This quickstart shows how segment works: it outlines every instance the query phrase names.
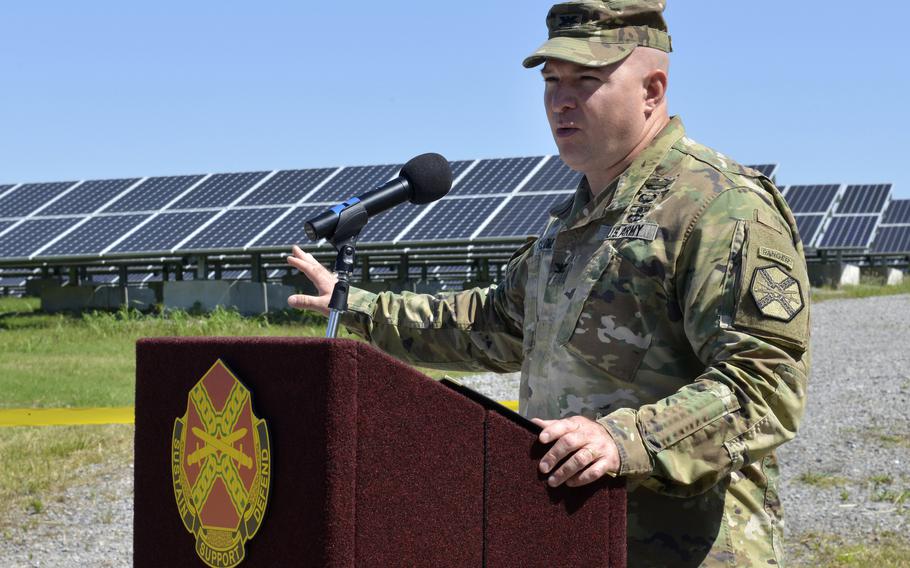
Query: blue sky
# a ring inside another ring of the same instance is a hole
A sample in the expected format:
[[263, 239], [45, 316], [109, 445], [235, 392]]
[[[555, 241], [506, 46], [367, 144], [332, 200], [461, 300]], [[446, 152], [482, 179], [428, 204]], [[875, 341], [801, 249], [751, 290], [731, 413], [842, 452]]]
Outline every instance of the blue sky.
[[[544, 18], [551, 1], [363, 2], [109, 1], [59, 2], [3, 2], [0, 12], [0, 183], [403, 162], [416, 153], [435, 150], [453, 159], [547, 154], [556, 152], [545, 122], [539, 73], [522, 69], [519, 61], [545, 38]], [[691, 136], [745, 163], [778, 162], [780, 183], [895, 183], [895, 196], [910, 197], [910, 175], [904, 167], [910, 114], [904, 101], [908, 88], [906, 29], [910, 6], [895, 1], [864, 12], [856, 2], [811, 0], [784, 3], [670, 0], [667, 15], [675, 46], [671, 74], [671, 111], [682, 116]]]

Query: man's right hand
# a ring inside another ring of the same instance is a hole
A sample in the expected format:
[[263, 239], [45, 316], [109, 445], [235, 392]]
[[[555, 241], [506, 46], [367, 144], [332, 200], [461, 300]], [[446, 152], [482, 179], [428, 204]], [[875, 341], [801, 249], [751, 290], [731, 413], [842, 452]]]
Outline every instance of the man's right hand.
[[306, 276], [316, 287], [317, 292], [315, 296], [299, 294], [293, 295], [288, 298], [288, 305], [294, 308], [316, 311], [325, 315], [329, 314], [328, 306], [337, 278], [334, 274], [330, 272], [310, 254], [303, 251], [296, 245], [292, 247], [292, 255], [287, 257], [288, 264], [296, 268]]

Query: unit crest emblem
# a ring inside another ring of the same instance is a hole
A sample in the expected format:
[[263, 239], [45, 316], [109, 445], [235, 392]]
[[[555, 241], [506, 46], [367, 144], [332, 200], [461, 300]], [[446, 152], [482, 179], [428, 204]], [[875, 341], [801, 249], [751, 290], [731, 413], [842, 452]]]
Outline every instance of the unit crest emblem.
[[231, 568], [243, 561], [245, 554], [244, 543], [254, 536], [261, 525], [268, 499], [270, 480], [270, 448], [266, 422], [254, 416], [250, 392], [219, 359], [190, 391], [184, 416], [175, 420], [172, 442], [172, 475], [178, 510], [185, 527], [196, 539], [195, 549], [199, 557], [211, 568]]
[[789, 322], [800, 312], [804, 305], [799, 282], [777, 266], [769, 266], [754, 270], [750, 291], [760, 312], [767, 317]]

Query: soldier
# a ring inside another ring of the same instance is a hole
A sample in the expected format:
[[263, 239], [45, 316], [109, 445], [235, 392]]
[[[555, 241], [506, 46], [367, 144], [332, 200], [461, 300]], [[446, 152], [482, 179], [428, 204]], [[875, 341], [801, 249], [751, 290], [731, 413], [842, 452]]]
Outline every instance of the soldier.
[[[795, 435], [803, 410], [809, 365], [808, 284], [803, 250], [791, 212], [769, 179], [686, 137], [681, 119], [668, 117], [666, 95], [671, 42], [663, 16], [663, 0], [587, 0], [554, 5], [547, 18], [550, 39], [523, 62], [527, 68], [543, 64], [546, 113], [562, 159], [585, 176], [572, 199], [554, 208], [541, 235], [514, 253], [498, 286], [436, 295], [352, 292], [344, 324], [389, 353], [409, 362], [443, 369], [521, 371], [519, 412], [543, 425], [540, 442], [554, 444], [539, 464], [550, 485], [585, 485], [607, 474], [628, 479], [628, 556], [630, 566], [742, 566], [783, 564], [782, 523], [775, 448]], [[290, 305], [325, 312], [335, 278], [296, 246], [288, 262], [313, 280], [319, 296], [291, 296]]]

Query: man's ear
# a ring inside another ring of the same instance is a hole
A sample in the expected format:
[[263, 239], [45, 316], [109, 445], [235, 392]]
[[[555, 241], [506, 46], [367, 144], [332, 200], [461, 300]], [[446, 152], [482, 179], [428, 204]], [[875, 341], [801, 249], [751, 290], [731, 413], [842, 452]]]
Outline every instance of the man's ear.
[[668, 76], [666, 72], [661, 69], [654, 69], [644, 77], [645, 97], [645, 110], [649, 115], [655, 110], [661, 106], [665, 101], [668, 82]]

